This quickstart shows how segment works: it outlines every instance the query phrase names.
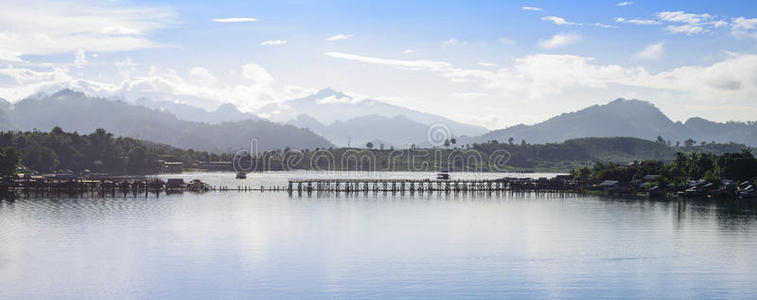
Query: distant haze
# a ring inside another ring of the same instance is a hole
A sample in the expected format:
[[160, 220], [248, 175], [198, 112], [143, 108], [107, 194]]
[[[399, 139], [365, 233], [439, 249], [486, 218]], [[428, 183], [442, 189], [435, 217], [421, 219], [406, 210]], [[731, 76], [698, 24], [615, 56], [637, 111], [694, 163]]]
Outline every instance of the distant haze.
[[[368, 99], [358, 101], [344, 93], [329, 89], [325, 89], [308, 96], [261, 108], [257, 114], [240, 112], [233, 104], [224, 104], [212, 111], [189, 105], [160, 100], [141, 98], [129, 102], [89, 96], [83, 93], [70, 90], [62, 90], [50, 95], [40, 95], [12, 104], [0, 100], [0, 129], [30, 130], [35, 129], [47, 131], [58, 125], [68, 131], [90, 132], [97, 128], [103, 128], [119, 135], [145, 139], [179, 147], [220, 152], [229, 152], [249, 148], [251, 139], [255, 139], [262, 150], [282, 149], [288, 147], [296, 149], [311, 149], [338, 146], [365, 147], [369, 141], [377, 148], [406, 148], [412, 145], [420, 147], [440, 146], [429, 142], [429, 128], [440, 126], [444, 129], [444, 138], [457, 140], [457, 146], [491, 141], [538, 144], [560, 142], [570, 139], [588, 137], [634, 137], [655, 141], [659, 136], [672, 145], [692, 139], [698, 143], [704, 142], [737, 143], [757, 146], [757, 122], [740, 122], [718, 123], [695, 117], [684, 122], [673, 122], [651, 103], [639, 100], [617, 99], [602, 105], [594, 105], [575, 112], [566, 112], [534, 125], [518, 125], [490, 131], [482, 127], [453, 121], [442, 117]], [[278, 122], [261, 119], [260, 115], [275, 115]]]
[[[14, 103], [42, 91], [49, 95], [67, 87], [93, 97], [119, 97], [131, 102], [141, 98], [191, 105], [212, 111], [229, 102], [240, 112], [229, 116], [237, 121], [248, 112], [278, 122], [288, 122], [305, 113], [326, 126], [357, 117], [342, 110], [329, 112], [278, 109], [292, 100], [306, 98], [328, 87], [349, 97], [320, 98], [321, 104], [349, 101], [362, 110], [374, 100], [385, 104], [376, 115], [387, 116], [393, 105], [474, 127], [456, 129], [462, 135], [477, 133], [476, 128], [500, 129], [520, 124], [533, 125], [560, 114], [621, 98], [649, 100], [674, 122], [696, 117], [717, 121], [754, 121], [757, 111], [757, 1], [633, 1], [621, 6], [609, 1], [586, 1], [579, 4], [567, 1], [522, 3], [507, 1], [379, 1], [368, 4], [357, 1], [225, 1], [221, 4], [196, 1], [94, 1], [6, 0], [0, 6], [0, 97]], [[429, 121], [418, 114], [407, 118], [423, 124]], [[207, 115], [205, 121], [217, 122], [217, 116]]]

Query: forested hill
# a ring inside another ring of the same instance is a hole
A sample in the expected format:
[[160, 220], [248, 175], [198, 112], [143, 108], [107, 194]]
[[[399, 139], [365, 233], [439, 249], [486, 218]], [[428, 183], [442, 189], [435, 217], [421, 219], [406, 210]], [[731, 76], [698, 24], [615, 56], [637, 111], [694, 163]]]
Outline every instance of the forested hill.
[[[658, 143], [636, 138], [584, 138], [569, 140], [561, 143], [539, 144], [535, 145], [500, 143], [495, 141], [479, 144], [470, 144], [459, 147], [452, 146], [447, 148], [396, 150], [387, 150], [344, 148], [299, 152], [269, 152], [257, 157], [257, 166], [265, 166], [278, 170], [286, 170], [282, 166], [292, 169], [311, 169], [315, 167], [325, 171], [331, 168], [339, 170], [417, 171], [427, 171], [432, 172], [447, 168], [454, 172], [465, 171], [550, 171], [567, 172], [578, 167], [590, 166], [599, 161], [625, 164], [633, 162], [650, 160], [667, 161], [674, 159], [676, 152], [697, 152], [718, 154], [741, 152], [746, 146], [738, 144], [713, 144], [685, 147], [671, 147], [662, 142]], [[297, 161], [297, 165], [288, 165], [283, 161]], [[323, 157], [334, 157], [335, 161], [326, 161]], [[287, 155], [296, 155], [294, 159]]]
[[507, 165], [512, 167], [526, 169], [566, 171], [576, 166], [592, 164], [597, 161], [623, 163], [648, 160], [671, 161], [677, 152], [693, 152], [718, 154], [739, 152], [748, 146], [733, 143], [723, 144], [709, 144], [684, 147], [669, 146], [665, 141], [654, 142], [643, 139], [628, 137], [613, 137], [609, 138], [585, 138], [573, 139], [560, 143], [536, 144], [538, 145], [500, 143], [495, 140], [481, 144], [472, 144], [472, 148], [484, 153], [491, 153], [497, 150], [505, 150], [512, 155]]
[[[535, 145], [525, 144], [505, 144], [494, 141], [457, 147], [429, 149], [397, 150], [373, 150], [350, 148], [307, 149], [301, 152], [291, 151], [287, 148], [264, 152], [256, 158], [269, 160], [265, 165], [275, 170], [289, 168], [293, 169], [332, 168], [340, 170], [437, 171], [441, 168], [449, 168], [453, 171], [494, 171], [493, 162], [486, 160], [494, 153], [508, 153], [509, 157], [503, 166], [497, 166], [497, 170], [568, 171], [577, 167], [593, 165], [596, 161], [623, 163], [648, 160], [671, 161], [677, 152], [699, 152], [719, 154], [740, 152], [746, 146], [737, 144], [711, 144], [687, 147], [669, 147], [663, 142], [658, 143], [636, 138], [582, 138], [559, 143]], [[125, 137], [117, 137], [102, 129], [86, 134], [68, 133], [57, 127], [48, 133], [36, 131], [26, 132], [0, 132], [0, 170], [8, 174], [13, 167], [6, 167], [8, 160], [17, 157], [22, 165], [38, 172], [52, 172], [62, 170], [71, 170], [78, 173], [86, 169], [96, 172], [116, 174], [142, 174], [157, 173], [161, 171], [160, 160], [184, 162], [188, 166], [204, 161], [231, 161], [231, 154], [218, 155], [206, 152], [180, 149], [171, 146]], [[344, 154], [355, 153], [376, 157], [375, 164], [362, 166], [344, 165]], [[302, 159], [295, 159], [296, 165], [286, 167], [287, 155], [300, 155]], [[330, 152], [325, 156], [336, 158], [330, 162], [312, 159], [318, 155], [323, 155], [323, 151]]]
[[[100, 128], [89, 134], [68, 133], [57, 127], [48, 133], [35, 131], [29, 132], [0, 132], [0, 147], [3, 153], [1, 161], [3, 166], [12, 165], [12, 157], [17, 157], [20, 164], [34, 171], [46, 173], [62, 170], [71, 170], [78, 174], [85, 169], [99, 173], [124, 174], [152, 174], [160, 172], [162, 165], [159, 160], [172, 161], [181, 161], [188, 165], [196, 161], [203, 161], [230, 160], [229, 156], [218, 155], [205, 152], [179, 149], [174, 147], [126, 137], [118, 137]], [[4, 173], [9, 173], [12, 168], [2, 168]]]
[[465, 143], [474, 141], [481, 142], [495, 139], [501, 142], [508, 141], [511, 137], [516, 143], [525, 140], [533, 144], [560, 142], [570, 139], [586, 137], [635, 137], [654, 141], [658, 136], [671, 141], [674, 146], [677, 142], [683, 145], [685, 140], [725, 143], [733, 142], [757, 147], [757, 122], [736, 122], [718, 123], [699, 118], [692, 118], [683, 123], [679, 122], [674, 122], [670, 119], [651, 103], [638, 100], [618, 99], [604, 105], [595, 105], [575, 112], [565, 113], [540, 123], [532, 125], [518, 125], [504, 129], [496, 130], [470, 140], [462, 139]]
[[232, 152], [242, 148], [249, 149], [251, 139], [257, 139], [261, 150], [279, 149], [287, 147], [300, 149], [332, 146], [330, 142], [308, 130], [263, 120], [249, 120], [211, 124], [180, 120], [170, 113], [97, 97], [89, 97], [82, 93], [69, 90], [63, 90], [49, 96], [25, 99], [9, 107], [0, 107], [0, 130], [49, 130], [57, 126], [66, 131], [92, 132], [98, 128], [104, 128], [116, 135], [125, 136], [162, 143], [182, 148], [218, 152]]

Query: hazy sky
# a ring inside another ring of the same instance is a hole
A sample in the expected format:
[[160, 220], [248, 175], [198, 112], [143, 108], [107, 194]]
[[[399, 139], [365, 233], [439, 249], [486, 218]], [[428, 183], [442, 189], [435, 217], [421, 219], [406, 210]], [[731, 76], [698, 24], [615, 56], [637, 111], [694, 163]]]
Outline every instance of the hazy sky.
[[0, 5], [0, 96], [14, 102], [37, 92], [71, 87], [98, 95], [134, 95], [149, 91], [171, 100], [201, 99], [232, 103], [248, 111], [269, 103], [295, 98], [328, 87], [361, 97], [368, 97], [495, 129], [521, 123], [535, 123], [554, 115], [623, 97], [650, 100], [676, 121], [695, 116], [716, 120], [757, 120], [757, 1], [530, 1], [214, 1], [211, 5], [201, 1], [144, 2], [138, 1], [49, 2], [4, 0]]

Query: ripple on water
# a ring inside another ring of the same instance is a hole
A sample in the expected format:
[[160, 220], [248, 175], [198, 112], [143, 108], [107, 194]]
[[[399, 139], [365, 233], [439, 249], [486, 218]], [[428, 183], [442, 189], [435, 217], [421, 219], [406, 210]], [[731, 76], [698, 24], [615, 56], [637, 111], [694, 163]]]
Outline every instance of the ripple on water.
[[752, 259], [757, 247], [755, 212], [749, 205], [735, 203], [658, 201], [530, 193], [470, 194], [373, 194], [344, 195], [322, 194], [290, 196], [285, 193], [209, 193], [205, 194], [141, 195], [69, 196], [0, 200], [0, 298], [148, 298], [162, 295], [185, 298], [235, 298], [248, 296], [306, 298], [484, 297], [651, 298], [701, 297], [754, 298], [757, 288], [757, 260]]

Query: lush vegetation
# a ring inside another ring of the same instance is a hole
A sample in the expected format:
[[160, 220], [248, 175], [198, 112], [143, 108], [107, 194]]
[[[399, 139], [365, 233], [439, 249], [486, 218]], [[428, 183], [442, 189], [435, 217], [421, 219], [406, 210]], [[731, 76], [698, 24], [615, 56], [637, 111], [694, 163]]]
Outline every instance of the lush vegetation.
[[160, 160], [171, 161], [179, 161], [189, 164], [198, 161], [229, 159], [231, 157], [190, 150], [183, 150], [170, 146], [148, 142], [126, 137], [115, 137], [110, 133], [100, 128], [89, 134], [67, 133], [56, 126], [52, 131], [46, 133], [37, 131], [23, 132], [9, 131], [0, 133], [0, 148], [4, 149], [0, 161], [0, 174], [5, 175], [15, 173], [17, 165], [39, 172], [47, 173], [63, 170], [69, 170], [78, 173], [86, 169], [93, 172], [117, 174], [144, 174], [160, 172], [162, 165]]
[[[686, 165], [685, 175], [695, 177], [706, 176], [739, 179], [744, 171], [736, 168], [741, 165], [746, 170], [754, 170], [745, 158], [723, 153], [738, 152], [745, 146], [734, 144], [687, 145], [683, 147], [672, 147], [663, 142], [655, 142], [633, 138], [582, 138], [559, 143], [532, 145], [524, 141], [517, 143], [511, 139], [506, 144], [493, 140], [486, 143], [461, 145], [452, 139], [442, 147], [431, 149], [373, 149], [372, 144], [365, 146], [369, 149], [345, 148], [320, 148], [298, 151], [289, 149], [265, 151], [254, 156], [254, 164], [248, 156], [236, 166], [251, 166], [249, 170], [278, 170], [301, 169], [336, 170], [434, 171], [446, 168], [455, 171], [567, 171], [575, 169], [595, 177], [605, 177], [618, 167], [634, 161], [643, 161], [639, 165], [645, 168], [631, 175], [625, 168], [621, 173], [624, 178], [646, 173], [658, 173], [669, 161], [684, 167], [682, 156], [696, 158]], [[101, 128], [89, 134], [67, 133], [57, 127], [49, 132], [20, 132], [14, 131], [0, 132], [0, 174], [12, 174], [18, 166], [44, 173], [68, 170], [78, 173], [86, 169], [98, 173], [123, 174], [144, 174], [161, 172], [161, 161], [182, 161], [186, 167], [209, 161], [232, 161], [232, 155], [179, 149], [174, 147], [125, 137], [117, 137]], [[720, 168], [708, 174], [704, 170], [710, 170], [712, 164]], [[610, 162], [595, 165], [597, 161]]]
[[[435, 171], [445, 167], [457, 171], [565, 171], [593, 165], [597, 161], [624, 163], [649, 160], [668, 161], [674, 160], [676, 152], [695, 153], [702, 152], [716, 154], [739, 151], [746, 146], [735, 144], [708, 144], [703, 146], [673, 147], [663, 143], [634, 138], [583, 138], [556, 143], [532, 145], [524, 141], [517, 143], [513, 140], [503, 143], [493, 140], [488, 143], [461, 145], [451, 142], [444, 147], [432, 149], [407, 149], [403, 150], [387, 149], [373, 149], [373, 143], [366, 144], [367, 149], [345, 148], [333, 148], [298, 151], [284, 150], [267, 151], [255, 156], [254, 170], [316, 169], [323, 170], [362, 170]], [[241, 165], [251, 165], [248, 160]]]
[[15, 173], [20, 160], [19, 154], [14, 147], [9, 147], [4, 149], [0, 149], [0, 175], [9, 175]]
[[669, 162], [650, 160], [625, 164], [596, 162], [592, 167], [585, 167], [576, 169], [571, 172], [574, 178], [582, 181], [617, 180], [623, 182], [628, 182], [635, 179], [640, 179], [647, 175], [661, 175], [654, 180], [661, 186], [671, 184], [677, 186], [685, 185], [688, 180], [698, 180], [702, 179], [715, 183], [719, 183], [724, 179], [739, 181], [757, 181], [757, 160], [749, 149], [745, 148], [736, 153], [713, 154], [709, 153], [687, 153], [679, 152], [674, 155], [674, 159]]

